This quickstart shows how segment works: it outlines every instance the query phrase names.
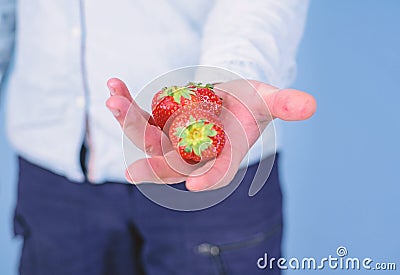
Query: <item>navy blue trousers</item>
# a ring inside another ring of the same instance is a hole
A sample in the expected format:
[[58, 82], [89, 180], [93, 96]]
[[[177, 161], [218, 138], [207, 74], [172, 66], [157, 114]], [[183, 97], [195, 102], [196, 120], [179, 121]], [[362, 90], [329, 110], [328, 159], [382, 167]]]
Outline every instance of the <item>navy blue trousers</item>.
[[[20, 159], [18, 198], [14, 222], [15, 233], [23, 237], [24, 243], [21, 255], [20, 273], [24, 275], [93, 275], [148, 274], [152, 275], [175, 274], [280, 274], [276, 268], [271, 270], [260, 270], [257, 266], [257, 260], [266, 253], [271, 257], [281, 257], [282, 219], [282, 199], [278, 176], [277, 160], [267, 182], [258, 194], [252, 197], [248, 196], [249, 185], [253, 178], [257, 165], [250, 166], [239, 186], [232, 195], [220, 203], [208, 209], [190, 212], [176, 211], [159, 206], [148, 199], [138, 190], [136, 186], [112, 182], [96, 185], [87, 182], [79, 183], [71, 182], [64, 177], [54, 174], [23, 159]], [[265, 165], [270, 159], [266, 159], [258, 165]]]

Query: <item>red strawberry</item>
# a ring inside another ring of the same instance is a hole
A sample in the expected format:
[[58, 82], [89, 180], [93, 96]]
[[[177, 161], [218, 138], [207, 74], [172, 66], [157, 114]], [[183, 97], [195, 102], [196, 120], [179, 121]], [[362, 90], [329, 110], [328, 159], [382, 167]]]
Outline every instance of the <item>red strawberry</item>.
[[225, 133], [221, 122], [215, 115], [201, 108], [183, 108], [182, 111], [177, 114], [173, 121], [169, 131], [169, 137], [174, 147], [180, 154], [183, 159], [189, 163], [195, 163], [212, 159], [219, 155], [225, 144]]
[[200, 101], [195, 92], [190, 89], [186, 87], [170, 86], [172, 87], [166, 87], [154, 95], [152, 102], [152, 113], [155, 123], [162, 129], [164, 128], [165, 124], [173, 113], [182, 107], [189, 104]]
[[210, 110], [218, 116], [220, 115], [222, 108], [222, 98], [216, 95], [213, 89], [214, 88], [212, 84], [208, 84], [204, 85], [200, 83], [188, 83], [187, 87], [196, 92], [197, 96], [199, 97], [201, 102], [204, 103], [202, 107], [202, 108]]

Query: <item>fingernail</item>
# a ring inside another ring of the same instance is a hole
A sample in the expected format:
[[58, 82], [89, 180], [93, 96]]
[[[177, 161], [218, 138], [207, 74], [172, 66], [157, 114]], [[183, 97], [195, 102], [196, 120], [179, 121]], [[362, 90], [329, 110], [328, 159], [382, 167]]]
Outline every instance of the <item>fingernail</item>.
[[109, 109], [114, 116], [117, 117], [119, 116], [121, 112], [119, 112], [121, 111], [117, 109], [113, 109], [109, 108]]
[[109, 87], [109, 91], [111, 96], [116, 95], [116, 92], [114, 88], [113, 87]]

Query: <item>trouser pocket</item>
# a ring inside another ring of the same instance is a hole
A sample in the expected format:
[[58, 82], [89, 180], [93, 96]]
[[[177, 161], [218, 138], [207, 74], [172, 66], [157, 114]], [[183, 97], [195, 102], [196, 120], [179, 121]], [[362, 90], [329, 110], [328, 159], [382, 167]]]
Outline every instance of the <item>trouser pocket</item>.
[[[246, 274], [242, 272], [247, 272], [247, 274], [253, 274], [259, 270], [256, 263], [258, 258], [266, 252], [275, 257], [280, 257], [281, 253], [280, 242], [281, 244], [282, 227], [280, 222], [269, 229], [235, 241], [219, 243], [204, 242], [196, 246], [196, 252], [203, 257], [208, 257], [215, 269], [215, 274], [221, 275], [236, 274]], [[279, 274], [279, 270], [271, 270], [271, 274]], [[264, 270], [263, 274], [266, 274]]]

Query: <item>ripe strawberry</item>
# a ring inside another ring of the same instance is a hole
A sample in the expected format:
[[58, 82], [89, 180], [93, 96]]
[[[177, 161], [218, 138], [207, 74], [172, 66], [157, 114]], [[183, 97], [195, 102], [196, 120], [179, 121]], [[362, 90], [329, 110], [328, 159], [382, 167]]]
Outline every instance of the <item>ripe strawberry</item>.
[[188, 107], [177, 114], [173, 121], [169, 131], [169, 137], [174, 147], [180, 154], [183, 159], [189, 163], [197, 163], [197, 162], [209, 160], [218, 156], [222, 150], [225, 144], [225, 133], [221, 122], [215, 115], [201, 108], [194, 108]]
[[186, 86], [197, 93], [196, 94], [200, 99], [202, 103], [202, 108], [210, 110], [218, 116], [220, 115], [222, 108], [222, 98], [221, 98], [215, 94], [213, 85], [211, 84], [207, 84], [203, 85], [202, 83], [195, 83], [191, 82]]
[[170, 87], [166, 87], [161, 90], [154, 95], [152, 102], [152, 113], [155, 123], [162, 129], [164, 128], [165, 124], [173, 113], [182, 107], [186, 105], [194, 103], [199, 101], [199, 99], [195, 92], [187, 87], [172, 86]]

